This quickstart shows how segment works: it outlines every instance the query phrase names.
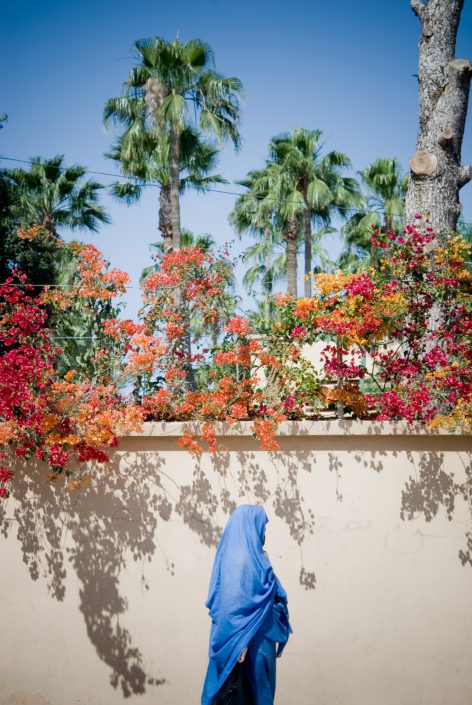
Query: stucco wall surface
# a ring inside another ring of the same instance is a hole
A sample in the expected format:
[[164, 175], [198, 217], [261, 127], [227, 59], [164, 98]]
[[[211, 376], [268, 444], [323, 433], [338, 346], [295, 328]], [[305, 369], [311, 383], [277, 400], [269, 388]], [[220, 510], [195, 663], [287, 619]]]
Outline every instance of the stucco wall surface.
[[261, 450], [245, 424], [239, 430], [222, 428], [220, 440], [229, 451], [197, 460], [177, 446], [182, 424], [147, 424], [145, 435], [123, 437], [107, 468], [97, 470], [93, 483], [71, 493], [66, 482], [47, 483], [41, 465], [18, 466], [13, 495], [0, 506], [0, 553], [2, 561], [0, 587], [0, 705], [110, 705], [124, 701], [146, 705], [198, 705], [206, 666], [209, 620], [204, 606], [216, 543], [230, 511], [241, 502], [263, 503], [269, 517], [266, 547], [275, 570], [288, 593], [293, 634], [278, 665], [277, 705], [468, 705], [472, 702], [472, 556], [470, 491], [472, 479], [472, 438], [427, 432], [400, 424], [331, 422], [284, 423], [279, 440], [282, 450], [271, 454]]

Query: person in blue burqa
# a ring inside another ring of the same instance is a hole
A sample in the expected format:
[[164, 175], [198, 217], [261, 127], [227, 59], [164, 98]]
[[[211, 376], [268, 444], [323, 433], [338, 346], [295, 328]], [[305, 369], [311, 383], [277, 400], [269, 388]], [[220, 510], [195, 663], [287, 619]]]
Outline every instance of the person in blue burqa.
[[265, 539], [265, 529], [268, 519], [264, 509], [259, 506], [246, 504], [238, 507], [230, 517], [219, 542], [214, 562], [206, 605], [212, 620], [209, 647], [209, 662], [200, 705], [210, 705], [232, 671], [238, 661], [242, 663], [251, 686], [255, 705], [273, 705], [276, 681], [276, 657], [280, 656], [292, 630], [289, 623], [286, 593], [274, 572], [263, 546]]

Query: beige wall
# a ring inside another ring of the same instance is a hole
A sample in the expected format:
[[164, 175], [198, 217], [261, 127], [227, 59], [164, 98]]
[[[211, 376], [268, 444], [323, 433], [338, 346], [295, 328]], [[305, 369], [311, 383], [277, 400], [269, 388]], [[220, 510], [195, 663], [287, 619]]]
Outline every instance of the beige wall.
[[18, 469], [15, 493], [0, 509], [1, 600], [0, 629], [0, 705], [10, 703], [110, 705], [125, 700], [146, 705], [198, 705], [205, 670], [209, 624], [204, 604], [217, 537], [232, 507], [241, 502], [263, 502], [268, 514], [267, 549], [275, 569], [287, 590], [294, 633], [278, 666], [277, 705], [469, 705], [472, 701], [472, 560], [467, 550], [467, 531], [472, 530], [471, 509], [466, 500], [472, 478], [470, 437], [417, 434], [403, 425], [348, 422], [286, 424], [282, 430], [281, 451], [270, 455], [259, 450], [248, 429], [223, 439], [230, 452], [215, 459], [204, 455], [199, 463], [177, 447], [178, 424], [148, 425], [145, 437], [123, 438], [106, 475], [80, 491], [68, 492], [64, 484], [48, 485], [39, 466]]

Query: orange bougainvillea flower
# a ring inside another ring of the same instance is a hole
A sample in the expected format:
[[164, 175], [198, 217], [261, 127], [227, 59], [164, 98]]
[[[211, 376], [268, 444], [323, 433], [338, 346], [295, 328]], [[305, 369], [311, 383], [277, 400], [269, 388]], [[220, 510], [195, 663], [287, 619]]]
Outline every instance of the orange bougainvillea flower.
[[281, 293], [276, 293], [273, 298], [274, 302], [274, 303], [277, 307], [281, 307], [293, 301], [294, 299], [293, 295]]
[[316, 313], [320, 309], [318, 300], [315, 298], [303, 298], [297, 300], [295, 306], [294, 315], [302, 321], [305, 322], [311, 314]]
[[199, 456], [202, 454], [203, 450], [202, 446], [195, 441], [193, 436], [190, 431], [186, 431], [182, 437], [177, 441], [180, 446], [194, 455]]
[[248, 319], [239, 316], [235, 316], [225, 325], [224, 330], [228, 332], [236, 335], [245, 336], [253, 332], [253, 327], [249, 323]]
[[261, 449], [269, 451], [276, 451], [281, 449], [276, 439], [276, 434], [277, 424], [274, 420], [260, 419], [255, 419], [253, 423], [254, 434], [261, 443]]
[[315, 288], [323, 295], [329, 295], [337, 293], [345, 289], [347, 284], [351, 282], [355, 275], [353, 274], [346, 274], [340, 271], [333, 274], [320, 273], [315, 276]]
[[29, 227], [22, 229], [17, 229], [17, 235], [19, 239], [33, 241], [43, 229], [39, 224], [35, 226]]

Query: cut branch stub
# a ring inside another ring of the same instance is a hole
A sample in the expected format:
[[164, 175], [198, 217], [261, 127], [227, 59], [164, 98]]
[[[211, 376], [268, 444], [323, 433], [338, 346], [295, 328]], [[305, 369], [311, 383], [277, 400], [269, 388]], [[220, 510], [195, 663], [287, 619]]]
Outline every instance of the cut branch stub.
[[421, 19], [422, 16], [424, 11], [425, 6], [423, 4], [420, 0], [411, 0], [411, 7], [415, 14]]
[[449, 66], [460, 74], [464, 74], [466, 72], [472, 72], [472, 66], [468, 59], [455, 59], [449, 63]]
[[409, 162], [410, 167], [414, 174], [421, 176], [429, 176], [433, 174], [437, 167], [437, 157], [433, 153], [424, 151], [419, 151], [414, 153]]
[[459, 188], [461, 188], [472, 180], [472, 166], [468, 165], [462, 165], [459, 170], [458, 184]]
[[440, 134], [438, 141], [439, 145], [443, 147], [445, 149], [447, 149], [452, 146], [453, 136], [454, 138], [454, 133], [450, 130], [445, 130], [444, 132]]

